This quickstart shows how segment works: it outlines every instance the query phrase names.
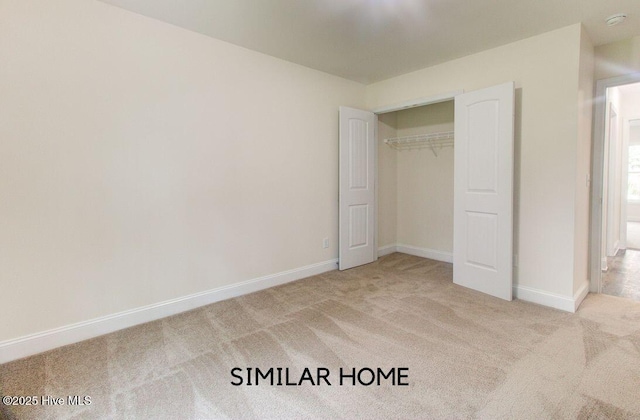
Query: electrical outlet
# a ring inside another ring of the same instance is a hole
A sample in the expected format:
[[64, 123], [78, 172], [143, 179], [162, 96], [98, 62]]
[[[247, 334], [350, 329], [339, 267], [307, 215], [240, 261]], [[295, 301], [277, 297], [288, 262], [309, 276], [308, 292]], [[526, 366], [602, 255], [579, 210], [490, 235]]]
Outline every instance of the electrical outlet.
[[324, 238], [323, 241], [323, 248], [325, 248], [325, 249], [329, 247], [329, 240], [328, 238]]

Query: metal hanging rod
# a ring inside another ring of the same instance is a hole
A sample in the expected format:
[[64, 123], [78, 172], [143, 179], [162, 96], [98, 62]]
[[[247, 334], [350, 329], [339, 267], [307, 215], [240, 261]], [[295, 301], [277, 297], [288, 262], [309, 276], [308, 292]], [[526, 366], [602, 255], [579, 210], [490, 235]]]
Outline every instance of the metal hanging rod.
[[398, 150], [426, 148], [427, 147], [431, 149], [435, 156], [438, 156], [437, 150], [446, 147], [453, 147], [454, 143], [454, 131], [448, 131], [446, 132], [441, 132], [418, 135], [390, 138], [383, 140], [386, 144]]

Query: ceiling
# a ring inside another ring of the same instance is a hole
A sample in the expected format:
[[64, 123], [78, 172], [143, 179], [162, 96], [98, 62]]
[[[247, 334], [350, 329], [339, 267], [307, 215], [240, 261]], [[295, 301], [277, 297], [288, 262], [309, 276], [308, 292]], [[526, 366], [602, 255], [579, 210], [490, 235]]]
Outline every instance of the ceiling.
[[[100, 0], [116, 6], [253, 50], [362, 83], [370, 83], [512, 42], [582, 21], [595, 46], [640, 35], [640, 0]], [[628, 19], [616, 27], [607, 27], [603, 19], [617, 12], [627, 12]]]

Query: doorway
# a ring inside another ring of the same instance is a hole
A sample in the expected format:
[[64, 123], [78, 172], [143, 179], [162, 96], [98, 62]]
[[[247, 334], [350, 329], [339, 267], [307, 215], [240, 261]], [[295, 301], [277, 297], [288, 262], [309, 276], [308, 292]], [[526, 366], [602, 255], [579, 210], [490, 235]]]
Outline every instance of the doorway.
[[640, 73], [598, 81], [596, 87], [596, 108], [594, 130], [592, 203], [591, 236], [591, 272], [590, 291], [640, 300]]
[[385, 113], [378, 115], [378, 205], [379, 213], [378, 232], [380, 255], [395, 251], [453, 264], [454, 210], [454, 99], [447, 101]]

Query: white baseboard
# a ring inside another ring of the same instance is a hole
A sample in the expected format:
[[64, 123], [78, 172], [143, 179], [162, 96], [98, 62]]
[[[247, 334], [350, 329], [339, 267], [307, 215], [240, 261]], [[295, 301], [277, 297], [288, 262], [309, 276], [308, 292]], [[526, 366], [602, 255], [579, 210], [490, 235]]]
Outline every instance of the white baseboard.
[[[514, 298], [554, 308], [572, 313], [576, 311], [589, 292], [589, 282], [585, 280], [574, 296], [565, 296], [545, 291], [524, 286], [513, 286], [513, 292]], [[378, 251], [378, 256], [382, 256], [390, 254], [394, 252], [398, 252], [450, 263], [454, 262], [452, 253], [422, 248], [401, 244], [382, 246]]]
[[230, 285], [138, 308], [81, 322], [18, 338], [0, 342], [0, 364], [12, 361], [66, 345], [71, 344], [130, 327], [180, 313], [223, 300], [251, 293], [337, 269], [337, 258], [327, 261], [277, 273]]
[[453, 263], [453, 257], [452, 253], [443, 251], [421, 248], [403, 244], [386, 245], [378, 249], [378, 256], [382, 256], [390, 254], [394, 252], [398, 252], [421, 257], [444, 262]]
[[610, 251], [607, 256], [610, 257], [615, 257], [619, 251], [620, 249], [619, 245], [619, 241], [616, 241], [614, 245], [611, 250], [607, 250]]
[[590, 284], [588, 280], [585, 280], [578, 290], [574, 295], [574, 310], [573, 312], [577, 311], [578, 308], [584, 299], [585, 299], [589, 292], [589, 288]]
[[397, 252], [397, 245], [395, 244], [391, 244], [393, 245], [389, 245], [378, 248], [378, 257], [380, 257], [391, 254], [392, 253]]
[[550, 307], [568, 312], [574, 313], [587, 295], [589, 291], [589, 285], [588, 281], [585, 281], [574, 296], [566, 296], [528, 287], [524, 286], [513, 286], [513, 296], [518, 299]]
[[417, 256], [430, 259], [449, 263], [453, 263], [453, 254], [449, 252], [442, 251], [429, 249], [425, 248], [420, 248], [408, 245], [398, 244], [397, 247], [397, 252], [405, 253], [411, 255]]

